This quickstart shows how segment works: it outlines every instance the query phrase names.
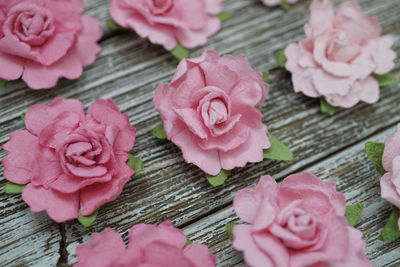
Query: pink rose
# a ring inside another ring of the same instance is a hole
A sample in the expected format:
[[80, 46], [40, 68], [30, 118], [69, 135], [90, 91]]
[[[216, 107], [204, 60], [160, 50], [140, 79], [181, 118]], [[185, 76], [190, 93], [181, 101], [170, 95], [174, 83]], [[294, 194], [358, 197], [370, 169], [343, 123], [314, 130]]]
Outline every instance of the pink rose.
[[311, 14], [309, 23], [305, 25], [306, 38], [301, 40], [296, 44], [289, 45], [284, 51], [287, 58], [286, 68], [292, 73], [292, 81], [296, 92], [301, 92], [310, 97], [324, 97], [329, 104], [346, 108], [352, 107], [360, 101], [371, 103], [377, 102], [379, 98], [379, 86], [377, 82], [371, 75], [372, 73], [381, 74], [389, 72], [394, 66], [395, 53], [391, 49], [395, 38], [391, 35], [381, 36], [381, 29], [376, 17], [366, 16], [356, 3], [348, 2], [341, 4], [335, 16], [331, 1], [327, 0], [322, 1], [314, 0], [310, 8]]
[[250, 189], [243, 189], [236, 194], [233, 204], [235, 211], [240, 218], [248, 224], [234, 225], [233, 232], [234, 236], [233, 247], [244, 253], [244, 258], [248, 265], [253, 267], [278, 266], [292, 267], [309, 266], [365, 267], [373, 265], [364, 257], [365, 244], [362, 239], [362, 233], [348, 225], [344, 215], [346, 207], [346, 201], [344, 195], [336, 191], [336, 185], [332, 182], [324, 182], [309, 172], [304, 172], [287, 177], [279, 188], [272, 176], [262, 176], [256, 188]]
[[113, 19], [121, 26], [127, 28], [132, 28], [137, 34], [143, 38], [148, 38], [152, 43], [162, 45], [167, 50], [173, 50], [179, 42], [185, 47], [192, 48], [205, 44], [208, 37], [216, 33], [221, 28], [221, 21], [214, 16], [222, 11], [223, 7], [223, 0], [111, 0], [111, 6], [110, 11]]
[[39, 212], [45, 210], [52, 219], [58, 222], [70, 220], [79, 217], [78, 210], [85, 216], [90, 215], [103, 204], [116, 198], [121, 192], [123, 187], [133, 174], [133, 170], [125, 164], [128, 158], [127, 152], [134, 146], [136, 130], [129, 123], [127, 114], [122, 114], [112, 100], [96, 100], [88, 109], [87, 115], [84, 114], [83, 105], [78, 100], [57, 98], [48, 105], [38, 104], [30, 107], [26, 113], [25, 122], [27, 130], [23, 130], [12, 133], [8, 142], [2, 147], [11, 153], [2, 160], [4, 167], [4, 177], [13, 183], [26, 185], [22, 193], [22, 198], [30, 207], [32, 212]]
[[297, 2], [299, 0], [262, 0], [262, 3], [267, 6], [276, 6], [280, 4], [285, 3], [293, 4]]
[[120, 235], [116, 232], [107, 227], [102, 234], [94, 233], [92, 238], [92, 242], [88, 244], [78, 245], [77, 250], [78, 262], [73, 265], [75, 267], [89, 267], [93, 266], [100, 267], [112, 267], [116, 266], [123, 267], [159, 266], [168, 267], [215, 267], [216, 259], [209, 251], [206, 245], [194, 244], [186, 245], [187, 241], [185, 236], [182, 231], [174, 227], [168, 220], [158, 226], [143, 224], [139, 224], [132, 227], [129, 233], [129, 245], [126, 247]]
[[[385, 145], [384, 152], [382, 158], [382, 167], [388, 172], [384, 174], [380, 181], [382, 198], [388, 201], [394, 205], [398, 208], [400, 208], [400, 123], [397, 127], [397, 131], [385, 141]], [[400, 218], [399, 220], [399, 230], [400, 228]]]
[[0, 67], [0, 78], [7, 80], [15, 80], [21, 78], [26, 82], [28, 86], [34, 89], [49, 88], [55, 86], [59, 78], [76, 79], [82, 75], [82, 67], [93, 63], [100, 48], [96, 43], [102, 37], [102, 31], [97, 20], [86, 16], [80, 16], [84, 9], [83, 0], [0, 0]]
[[269, 148], [270, 144], [267, 135], [267, 128], [262, 122], [262, 116], [260, 112], [255, 106], [260, 105], [266, 97], [268, 92], [268, 84], [263, 82], [261, 73], [254, 71], [247, 60], [243, 55], [237, 56], [226, 55], [221, 57], [214, 50], [206, 50], [200, 58], [186, 59], [181, 61], [170, 84], [162, 84], [156, 90], [154, 98], [154, 107], [160, 112], [168, 139], [175, 143], [182, 150], [185, 161], [196, 165], [208, 174], [217, 175], [221, 169], [230, 170], [236, 167], [242, 167], [248, 162], [259, 162], [263, 160], [263, 149]]

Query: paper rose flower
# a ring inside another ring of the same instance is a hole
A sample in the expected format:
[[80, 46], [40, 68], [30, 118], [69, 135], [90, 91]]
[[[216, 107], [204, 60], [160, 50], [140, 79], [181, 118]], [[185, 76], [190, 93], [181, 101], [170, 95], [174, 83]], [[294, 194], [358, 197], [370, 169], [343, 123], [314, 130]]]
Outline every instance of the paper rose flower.
[[292, 4], [296, 3], [299, 0], [262, 0], [262, 3], [267, 6], [275, 6], [279, 5], [283, 3], [287, 3]]
[[334, 182], [324, 182], [309, 172], [304, 172], [287, 177], [279, 188], [272, 176], [262, 176], [256, 188], [250, 189], [243, 189], [236, 194], [233, 204], [236, 213], [246, 224], [235, 225], [233, 229], [234, 240], [232, 245], [235, 249], [243, 252], [246, 263], [251, 267], [278, 266], [345, 266], [360, 267], [373, 266], [364, 256], [365, 243], [363, 242], [361, 232], [347, 225], [345, 216], [346, 205], [345, 196], [337, 191]]
[[139, 224], [132, 227], [129, 233], [129, 245], [126, 247], [120, 235], [116, 232], [107, 227], [102, 234], [97, 233], [93, 234], [92, 242], [88, 244], [78, 245], [77, 250], [78, 262], [73, 265], [75, 267], [89, 267], [93, 266], [100, 267], [128, 266], [133, 267], [147, 266], [184, 267], [215, 267], [216, 259], [209, 251], [206, 245], [194, 244], [186, 245], [187, 241], [185, 236], [182, 231], [174, 227], [169, 221], [166, 221], [158, 226], [143, 224]]
[[310, 97], [323, 97], [331, 106], [349, 108], [361, 101], [374, 104], [379, 98], [379, 84], [370, 74], [383, 74], [389, 72], [394, 66], [395, 53], [391, 49], [395, 38], [391, 35], [381, 36], [381, 28], [377, 21], [376, 17], [366, 16], [358, 4], [351, 2], [346, 2], [340, 5], [335, 16], [331, 0], [314, 0], [310, 8], [311, 14], [309, 23], [305, 25], [306, 38], [301, 40], [297, 43], [289, 45], [284, 52], [287, 59], [286, 67], [292, 74], [292, 80], [295, 92], [301, 92]]
[[270, 142], [267, 136], [267, 128], [262, 122], [262, 115], [256, 107], [262, 103], [267, 96], [269, 85], [263, 82], [261, 73], [254, 71], [247, 60], [243, 55], [237, 56], [226, 55], [221, 57], [214, 50], [206, 50], [201, 57], [190, 59], [185, 59], [181, 61], [170, 84], [162, 84], [156, 90], [154, 101], [155, 109], [160, 112], [164, 125], [166, 136], [182, 150], [185, 161], [196, 165], [209, 175], [216, 175], [220, 173], [221, 169], [230, 170], [236, 167], [242, 167], [249, 162], [259, 162], [263, 160], [263, 150], [270, 148]]
[[78, 0], [0, 0], [0, 66], [0, 78], [6, 80], [15, 80], [21, 77], [26, 82], [28, 86], [34, 89], [49, 88], [55, 86], [59, 78], [76, 79], [82, 75], [82, 67], [93, 63], [100, 48], [96, 43], [102, 35], [102, 31], [97, 20], [86, 16], [80, 16], [84, 9], [83, 0]]
[[137, 34], [143, 38], [148, 38], [152, 43], [162, 45], [167, 50], [173, 50], [179, 43], [188, 48], [193, 48], [205, 44], [208, 38], [219, 30], [221, 26], [220, 20], [215, 16], [223, 10], [223, 0], [111, 0], [111, 5], [110, 12], [114, 21], [121, 26], [127, 28], [132, 28]]
[[10, 153], [2, 161], [4, 168], [4, 176], [8, 181], [25, 186], [22, 193], [22, 198], [30, 207], [32, 212], [46, 211], [53, 220], [60, 222], [78, 218], [79, 212], [84, 216], [88, 216], [97, 210], [101, 205], [114, 199], [120, 194], [125, 183], [129, 181], [134, 172], [126, 163], [128, 156], [127, 152], [133, 148], [136, 129], [129, 124], [129, 120], [127, 114], [122, 114], [112, 100], [96, 100], [88, 109], [87, 115], [85, 115], [82, 103], [73, 99], [57, 98], [48, 105], [38, 104], [30, 107], [26, 113], [25, 122], [27, 130], [23, 130], [12, 133], [9, 141], [2, 147]]

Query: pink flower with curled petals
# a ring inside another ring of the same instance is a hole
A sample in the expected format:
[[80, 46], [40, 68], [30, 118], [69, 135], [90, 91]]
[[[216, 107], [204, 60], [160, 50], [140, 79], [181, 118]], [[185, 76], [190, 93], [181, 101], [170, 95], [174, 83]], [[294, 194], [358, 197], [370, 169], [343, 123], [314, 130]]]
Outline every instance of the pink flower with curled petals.
[[267, 6], [275, 6], [279, 5], [283, 3], [287, 3], [292, 4], [296, 3], [299, 0], [262, 0], [262, 3]]
[[192, 48], [203, 45], [207, 42], [208, 37], [216, 33], [221, 28], [221, 21], [215, 16], [223, 10], [223, 0], [111, 0], [111, 6], [110, 11], [113, 19], [121, 26], [127, 28], [132, 28], [137, 34], [143, 38], [148, 38], [152, 43], [161, 45], [167, 50], [173, 50], [176, 46], [179, 43], [188, 48]]
[[[400, 209], [400, 123], [397, 127], [397, 131], [391, 136], [385, 140], [385, 145], [383, 154], [382, 159], [382, 166], [386, 172], [383, 176], [380, 181], [381, 189], [381, 196], [386, 200], [391, 203], [395, 206]], [[400, 230], [400, 218], [398, 224]]]
[[286, 177], [279, 188], [272, 176], [262, 176], [256, 188], [240, 190], [235, 196], [233, 204], [236, 213], [246, 224], [235, 225], [233, 229], [234, 240], [232, 245], [235, 249], [243, 252], [246, 263], [251, 267], [278, 266], [292, 267], [309, 266], [342, 266], [363, 267], [372, 266], [364, 255], [365, 244], [362, 239], [362, 233], [348, 225], [345, 217], [346, 201], [343, 194], [336, 191], [336, 185], [332, 182], [324, 182], [309, 172], [304, 172]]
[[174, 227], [168, 220], [158, 226], [143, 224], [139, 224], [132, 227], [129, 233], [129, 245], [126, 247], [120, 235], [111, 229], [107, 227], [102, 234], [97, 233], [93, 234], [92, 242], [88, 244], [78, 245], [77, 250], [78, 262], [73, 265], [75, 267], [89, 267], [93, 266], [100, 267], [115, 267], [113, 266], [126, 267], [157, 266], [170, 267], [215, 267], [216, 259], [209, 251], [206, 245], [194, 244], [187, 245], [187, 240], [182, 231]]
[[259, 162], [263, 160], [263, 150], [271, 147], [267, 135], [267, 128], [262, 122], [262, 116], [256, 106], [261, 104], [267, 96], [269, 85], [263, 82], [261, 73], [253, 70], [244, 55], [235, 56], [227, 55], [220, 57], [216, 51], [206, 50], [201, 57], [190, 59], [183, 59], [180, 63], [170, 84], [162, 84], [156, 90], [154, 101], [155, 109], [160, 112], [168, 139], [181, 148], [185, 161], [196, 165], [209, 175], [217, 175], [222, 169], [230, 170], [236, 167], [243, 167], [248, 162]]
[[368, 103], [376, 103], [379, 98], [379, 83], [370, 75], [374, 73], [379, 74], [388, 73], [394, 66], [395, 53], [391, 48], [394, 42], [394, 36], [390, 35], [381, 36], [381, 28], [376, 17], [366, 16], [357, 3], [349, 2], [342, 3], [335, 14], [330, 0], [314, 0], [310, 8], [311, 14], [309, 23], [305, 25], [306, 38], [295, 44], [291, 44], [284, 50], [287, 58], [286, 68], [292, 73], [292, 80], [295, 92], [301, 92], [310, 97], [323, 97], [330, 105], [349, 108], [361, 101]]
[[112, 100], [96, 100], [88, 109], [87, 115], [85, 115], [82, 103], [77, 100], [57, 98], [48, 105], [39, 104], [31, 106], [26, 113], [25, 122], [27, 130], [23, 130], [12, 133], [9, 141], [2, 147], [10, 153], [2, 161], [4, 168], [4, 177], [11, 182], [26, 185], [22, 193], [22, 198], [30, 207], [32, 212], [46, 211], [49, 216], [55, 221], [62, 222], [79, 217], [78, 210], [84, 216], [88, 216], [105, 203], [114, 200], [121, 192], [123, 187], [131, 178], [134, 172], [126, 163], [128, 156], [127, 152], [131, 150], [134, 144], [136, 131], [129, 123], [128, 115], [121, 113]]
[[0, 78], [6, 80], [15, 80], [21, 77], [29, 87], [35, 89], [50, 88], [56, 85], [59, 78], [76, 79], [81, 76], [83, 67], [93, 63], [100, 48], [96, 42], [102, 37], [102, 31], [97, 20], [87, 16], [82, 16], [84, 5], [82, 0], [0, 0], [0, 67]]

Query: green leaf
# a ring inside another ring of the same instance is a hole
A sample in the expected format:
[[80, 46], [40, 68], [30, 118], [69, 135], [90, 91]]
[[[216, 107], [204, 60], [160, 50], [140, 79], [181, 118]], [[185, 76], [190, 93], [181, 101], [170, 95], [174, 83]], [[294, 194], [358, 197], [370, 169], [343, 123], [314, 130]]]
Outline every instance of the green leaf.
[[22, 193], [23, 190], [26, 185], [22, 185], [9, 182], [4, 186], [4, 192], [8, 194], [18, 194]]
[[324, 98], [320, 98], [320, 106], [322, 113], [330, 116], [334, 115], [337, 110], [337, 108], [329, 104]]
[[396, 84], [400, 82], [400, 80], [393, 76], [394, 75], [388, 74], [379, 75], [377, 74], [372, 74], [372, 75], [378, 82], [380, 87], [381, 86], [388, 86]]
[[365, 145], [365, 150], [369, 159], [375, 166], [378, 172], [378, 173], [382, 175], [386, 173], [382, 165], [382, 158], [385, 145], [384, 143], [368, 142]]
[[209, 183], [214, 187], [216, 187], [224, 184], [225, 181], [228, 177], [230, 173], [230, 171], [222, 169], [218, 175], [214, 176], [206, 175], [206, 177]]
[[111, 29], [116, 30], [123, 29], [123, 27], [122, 27], [115, 22], [112, 18], [108, 18], [106, 21], [106, 25]]
[[346, 207], [345, 216], [347, 220], [349, 226], [354, 226], [357, 222], [362, 213], [363, 208], [363, 204], [359, 204], [361, 203], [357, 204], [350, 205]]
[[164, 129], [163, 124], [161, 123], [151, 130], [151, 134], [157, 138], [160, 139], [166, 139], [167, 137], [167, 136]]
[[8, 81], [1, 79], [0, 80], [0, 87], [3, 87], [6, 83]]
[[289, 161], [293, 160], [293, 153], [289, 150], [287, 146], [282, 143], [275, 137], [271, 134], [269, 133], [267, 134], [271, 145], [269, 149], [265, 149], [263, 153], [264, 154], [264, 158], [269, 159], [276, 160]]
[[180, 44], [176, 44], [178, 45], [172, 50], [170, 52], [173, 56], [179, 60], [182, 60], [184, 58], [188, 58], [189, 54], [188, 50]]
[[387, 222], [378, 239], [382, 241], [386, 241], [398, 238], [399, 236], [400, 238], [400, 233], [398, 223], [399, 213], [397, 208], [395, 207], [393, 207], [393, 209]]
[[285, 12], [286, 10], [286, 12], [290, 10], [291, 6], [291, 5], [285, 2], [283, 2], [281, 3], [281, 7]]
[[128, 159], [126, 163], [127, 165], [135, 171], [135, 174], [140, 172], [144, 170], [144, 165], [140, 158], [133, 156], [133, 155], [128, 153]]
[[192, 242], [188, 237], [185, 238], [187, 239], [186, 246], [187, 246], [193, 243]]
[[263, 74], [263, 80], [266, 84], [269, 80], [269, 71], [264, 71]]
[[276, 62], [279, 67], [283, 67], [284, 69], [287, 59], [284, 53], [284, 50], [281, 50], [277, 52], [276, 51], [275, 56]]
[[26, 113], [22, 113], [20, 117], [22, 121], [26, 121], [25, 120]]
[[98, 211], [97, 210], [90, 215], [88, 216], [83, 216], [79, 209], [79, 215], [78, 220], [82, 225], [86, 227], [90, 227], [94, 222], [97, 216]]
[[226, 22], [226, 21], [230, 20], [231, 17], [229, 13], [222, 11], [224, 12], [222, 12], [217, 15], [218, 19], [222, 22]]
[[233, 227], [237, 224], [234, 222], [228, 222], [230, 223], [226, 224], [225, 231], [226, 229], [226, 233], [230, 241], [233, 241], [234, 238], [233, 233]]

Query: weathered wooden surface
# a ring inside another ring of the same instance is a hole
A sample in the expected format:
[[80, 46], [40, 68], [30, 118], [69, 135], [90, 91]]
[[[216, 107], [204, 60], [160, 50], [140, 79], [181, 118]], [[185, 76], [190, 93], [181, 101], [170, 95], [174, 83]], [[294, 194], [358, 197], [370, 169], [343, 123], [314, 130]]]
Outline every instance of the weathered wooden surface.
[[[335, 180], [341, 192], [345, 193], [349, 203], [363, 202], [367, 206], [357, 227], [364, 232], [367, 243], [367, 256], [378, 266], [395, 266], [400, 264], [399, 241], [384, 243], [376, 240], [389, 214], [390, 205], [379, 198], [379, 177], [363, 152], [363, 143], [369, 140], [382, 140], [394, 130], [394, 126], [400, 122], [400, 85], [382, 88], [381, 99], [376, 105], [360, 104], [349, 110], [342, 110], [331, 118], [320, 114], [318, 101], [293, 92], [289, 76], [284, 70], [276, 68], [273, 53], [304, 35], [302, 28], [307, 19], [309, 1], [301, 1], [287, 13], [278, 8], [274, 9], [264, 7], [256, 0], [225, 0], [226, 11], [232, 15], [232, 19], [224, 24], [222, 30], [210, 40], [207, 46], [222, 53], [245, 54], [255, 69], [262, 70], [271, 69], [271, 90], [268, 99], [261, 107], [263, 119], [272, 133], [288, 145], [295, 155], [295, 160], [289, 164], [266, 160], [235, 170], [224, 186], [213, 189], [206, 181], [203, 174], [197, 167], [184, 163], [179, 150], [170, 142], [157, 140], [148, 133], [161, 119], [151, 105], [156, 85], [170, 80], [178, 62], [161, 48], [150, 44], [129, 31], [117, 32], [107, 29], [104, 22], [108, 16], [108, 0], [86, 0], [87, 14], [102, 20], [106, 35], [101, 42], [102, 51], [95, 63], [86, 69], [80, 81], [63, 81], [53, 90], [31, 91], [21, 82], [12, 82], [0, 89], [0, 144], [6, 143], [9, 133], [24, 127], [19, 117], [31, 104], [48, 102], [57, 96], [78, 98], [87, 106], [97, 98], [113, 98], [117, 105], [130, 116], [131, 122], [137, 129], [137, 139], [133, 153], [143, 159], [146, 169], [126, 185], [122, 194], [114, 201], [103, 206], [94, 225], [88, 230], [75, 221], [59, 225], [50, 221], [45, 214], [32, 214], [19, 196], [0, 195], [0, 265], [53, 266], [57, 264], [71, 264], [76, 261], [75, 247], [80, 243], [89, 241], [92, 232], [101, 231], [106, 227], [112, 227], [126, 237], [129, 229], [136, 223], [159, 223], [168, 219], [185, 231], [194, 242], [205, 242], [219, 258], [219, 266], [243, 265], [240, 253], [233, 251], [224, 233], [225, 223], [237, 219], [232, 210], [231, 202], [236, 190], [255, 185], [261, 175], [270, 174], [279, 180], [294, 172], [310, 170], [324, 179]], [[393, 33], [396, 37], [395, 51], [400, 54], [400, 0], [356, 0], [370, 14], [377, 15], [385, 33]], [[191, 55], [199, 55], [205, 47], [191, 51]], [[400, 76], [399, 62], [393, 74]], [[6, 155], [5, 150], [0, 150], [0, 159]], [[1, 176], [0, 188], [6, 183]]]

